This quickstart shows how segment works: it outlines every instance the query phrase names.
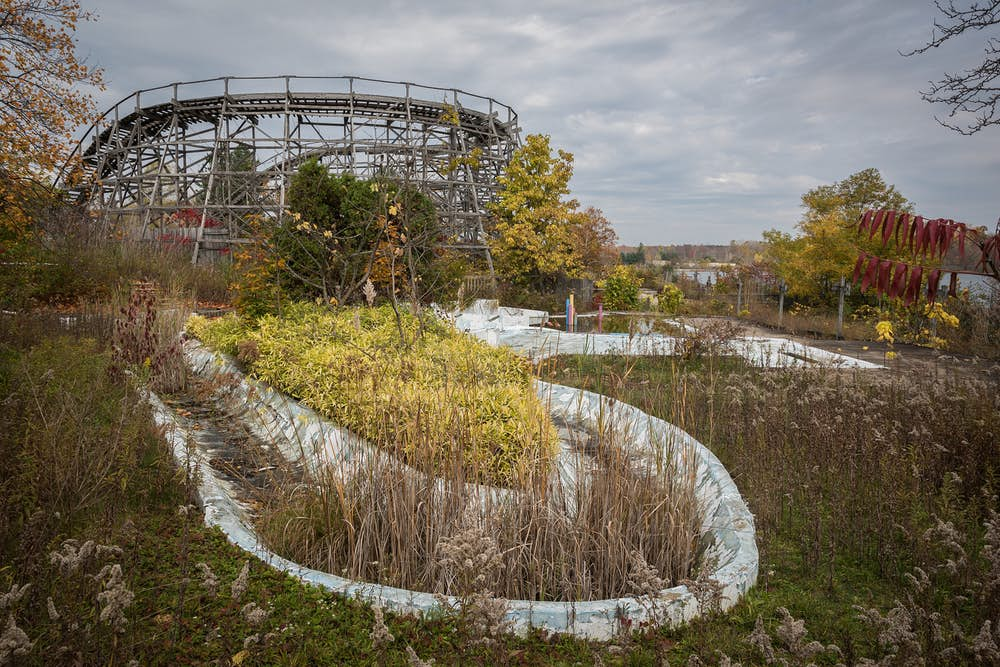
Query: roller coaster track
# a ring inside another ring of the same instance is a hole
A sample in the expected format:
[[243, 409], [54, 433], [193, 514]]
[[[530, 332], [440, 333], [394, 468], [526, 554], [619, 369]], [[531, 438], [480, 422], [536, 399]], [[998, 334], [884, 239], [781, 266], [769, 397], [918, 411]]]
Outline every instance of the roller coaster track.
[[[106, 227], [149, 239], [175, 228], [179, 219], [187, 220], [194, 261], [207, 252], [224, 252], [231, 244], [243, 242], [244, 221], [249, 214], [282, 215], [288, 180], [304, 159], [317, 157], [334, 171], [354, 173], [361, 177], [385, 176], [416, 186], [432, 198], [453, 245], [487, 254], [485, 210], [497, 191], [497, 180], [520, 142], [516, 112], [495, 100], [457, 90], [354, 77], [229, 77], [168, 85], [133, 93], [108, 110], [86, 132], [59, 180], [77, 201], [86, 204]], [[206, 228], [213, 230], [213, 241], [206, 241]], [[476, 151], [476, 160], [461, 160]]]

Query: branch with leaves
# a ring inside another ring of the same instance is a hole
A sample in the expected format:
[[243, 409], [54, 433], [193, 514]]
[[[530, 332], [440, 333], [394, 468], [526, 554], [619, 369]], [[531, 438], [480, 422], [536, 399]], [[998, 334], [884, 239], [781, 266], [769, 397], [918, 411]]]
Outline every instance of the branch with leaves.
[[90, 96], [76, 88], [79, 84], [103, 87], [102, 70], [89, 66], [76, 57], [73, 34], [79, 22], [94, 19], [93, 15], [82, 11], [76, 0], [0, 0], [0, 149], [0, 169], [9, 174], [22, 176], [35, 172], [53, 169], [63, 158], [73, 130], [78, 124], [88, 121], [93, 112], [93, 102]]
[[[926, 219], [922, 216], [893, 210], [866, 210], [858, 220], [857, 235], [867, 234], [870, 240], [881, 239], [881, 248], [888, 249], [891, 245], [911, 257], [910, 261], [892, 260], [862, 250], [856, 260], [852, 279], [854, 283], [860, 282], [861, 289], [875, 288], [877, 294], [891, 298], [903, 298], [907, 307], [919, 299], [922, 285], [926, 284], [927, 301], [935, 302], [942, 277], [950, 272], [948, 296], [956, 296], [959, 274], [977, 275], [991, 278], [1000, 282], [1000, 220], [992, 235], [983, 228], [971, 227], [964, 223], [944, 218]], [[938, 264], [944, 261], [950, 249], [956, 245], [960, 259], [964, 259], [968, 243], [980, 250], [975, 270], [941, 268]]]
[[22, 204], [28, 196], [65, 157], [72, 142], [72, 132], [76, 126], [90, 121], [94, 111], [93, 98], [76, 87], [83, 85], [103, 88], [102, 71], [98, 68], [90, 67], [76, 56], [74, 34], [78, 22], [94, 19], [92, 15], [82, 11], [77, 0], [0, 0], [0, 226], [23, 232], [31, 216]]

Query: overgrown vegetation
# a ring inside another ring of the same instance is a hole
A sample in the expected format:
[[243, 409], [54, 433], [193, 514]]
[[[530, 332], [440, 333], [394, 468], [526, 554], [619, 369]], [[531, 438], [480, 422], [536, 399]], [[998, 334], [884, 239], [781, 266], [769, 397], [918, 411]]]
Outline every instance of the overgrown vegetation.
[[[377, 468], [348, 485], [332, 478], [310, 497], [302, 487], [277, 498], [264, 530], [309, 562], [347, 564], [352, 575], [402, 582], [419, 581], [469, 602], [457, 615], [421, 620], [398, 618], [299, 584], [248, 558], [204, 525], [191, 504], [193, 475], [175, 467], [150, 418], [141, 390], [184, 386], [174, 338], [191, 299], [224, 301], [226, 270], [191, 266], [186, 254], [118, 240], [83, 212], [67, 208], [36, 177], [61, 165], [69, 126], [88, 120], [92, 102], [71, 87], [77, 83], [101, 84], [101, 74], [75, 58], [72, 31], [88, 17], [74, 1], [6, 3], [0, 82], [11, 102], [0, 121], [0, 299], [0, 329], [0, 664], [428, 664], [432, 659], [463, 664], [562, 663], [663, 664], [809, 662], [900, 665], [1000, 664], [1000, 521], [997, 510], [997, 377], [972, 368], [930, 377], [795, 370], [760, 371], [718, 356], [717, 339], [690, 337], [680, 359], [556, 361], [555, 376], [619, 396], [685, 427], [720, 454], [756, 513], [763, 556], [760, 583], [730, 615], [707, 617], [679, 630], [634, 629], [605, 647], [534, 633], [522, 639], [500, 634], [504, 595], [549, 599], [637, 593], [683, 576], [691, 563], [690, 527], [663, 512], [663, 497], [688, 502], [690, 489], [638, 484], [608, 438], [587, 442], [608, 465], [578, 491], [578, 523], [550, 522], [548, 489], [528, 483], [516, 502], [470, 519], [466, 480], [483, 474], [509, 482], [544, 459], [552, 431], [531, 400], [527, 369], [491, 376], [501, 356], [447, 337], [428, 319], [399, 312], [397, 297], [418, 304], [434, 285], [453, 284], [462, 267], [441, 260], [426, 205], [398, 184], [354, 181], [307, 168], [292, 224], [257, 220], [258, 238], [238, 279], [245, 308], [259, 314], [286, 304], [269, 289], [280, 270], [282, 289], [326, 302], [374, 301], [376, 291], [392, 304], [372, 312], [290, 308], [294, 332], [265, 317], [256, 333], [238, 319], [220, 322], [217, 343], [277, 377], [290, 357], [308, 372], [287, 379], [292, 390], [336, 370], [369, 369], [365, 408], [380, 440], [413, 445], [398, 452], [426, 470], [462, 470], [449, 496], [396, 467]], [[574, 274], [598, 277], [608, 268], [607, 245], [614, 234], [599, 211], [580, 211], [567, 196], [570, 155], [553, 158], [546, 139], [537, 138], [514, 161], [545, 176], [510, 180], [497, 208], [498, 260], [511, 279], [531, 289]], [[810, 305], [831, 304], [848, 238], [843, 234], [853, 205], [905, 208], [909, 204], [869, 170], [807, 193], [801, 238], [775, 237], [773, 257], [806, 287], [799, 296]], [[981, 349], [996, 349], [996, 309], [977, 321], [969, 301], [945, 304]], [[469, 412], [497, 404], [532, 415], [522, 429], [499, 414], [479, 415], [497, 429], [475, 434], [468, 457]], [[484, 382], [475, 401], [450, 391], [453, 358]], [[342, 347], [308, 349], [323, 327], [338, 333]], [[931, 314], [901, 313], [920, 337]], [[69, 305], [73, 313], [31, 312], [33, 305]], [[412, 543], [419, 543], [430, 568], [417, 572]], [[444, 420], [431, 428], [427, 414], [447, 402]], [[335, 414], [341, 396], [322, 394]], [[406, 396], [406, 382], [428, 388]], [[494, 448], [508, 436], [518, 447]], [[410, 411], [394, 422], [397, 403]], [[344, 537], [357, 525], [364, 539]], [[494, 384], [515, 393], [491, 395]], [[539, 443], [526, 459], [524, 442]], [[153, 283], [131, 292], [132, 281]]]
[[657, 596], [661, 590], [692, 576], [701, 521], [690, 478], [668, 465], [636, 468], [616, 434], [607, 432], [581, 437], [575, 446], [593, 455], [593, 468], [566, 486], [549, 471], [540, 471], [533, 484], [510, 493], [496, 493], [467, 483], [467, 478], [454, 462], [440, 466], [436, 477], [417, 475], [390, 460], [371, 460], [345, 480], [337, 466], [326, 470], [315, 486], [274, 489], [258, 523], [263, 538], [275, 551], [299, 563], [354, 579], [455, 596], [464, 601], [457, 610], [460, 617], [472, 615], [480, 618], [483, 637], [500, 631], [508, 599], [579, 601], [634, 596]]
[[0, 328], [0, 450], [6, 462], [0, 473], [0, 563], [1, 665], [153, 664], [408, 664], [407, 648], [430, 659], [479, 661], [532, 647], [555, 655], [583, 657], [590, 648], [573, 642], [499, 638], [495, 646], [476, 644], [448, 618], [421, 623], [413, 619], [386, 618], [394, 638], [385, 645], [374, 646], [369, 636], [374, 617], [370, 607], [303, 585], [247, 557], [216, 530], [206, 529], [199, 511], [189, 505], [190, 479], [177, 469], [149, 418], [148, 408], [135, 389], [110, 378], [111, 353], [100, 342], [70, 333], [55, 337], [25, 320], [14, 331], [5, 319]]
[[672, 315], [679, 313], [684, 304], [685, 297], [683, 291], [674, 284], [668, 283], [661, 288], [657, 298], [657, 310], [665, 314]]
[[448, 240], [430, 198], [406, 183], [387, 179], [362, 180], [349, 173], [334, 175], [316, 159], [306, 161], [291, 179], [288, 191], [289, 212], [275, 219], [257, 216], [248, 222], [253, 242], [236, 254], [235, 304], [244, 312], [254, 315], [280, 311], [284, 303], [305, 299], [343, 305], [363, 301], [368, 284], [394, 304], [399, 297], [416, 304], [456, 293], [466, 261], [447, 248]]
[[30, 231], [0, 239], [0, 309], [19, 310], [41, 306], [67, 308], [84, 303], [110, 299], [136, 281], [154, 283], [168, 293], [188, 292], [196, 301], [217, 303], [228, 300], [228, 265], [191, 265], [189, 252], [171, 246], [116, 238], [109, 229], [81, 208], [67, 205], [51, 193], [38, 191], [30, 204], [20, 204], [32, 213]]
[[[304, 587], [253, 562], [242, 577], [246, 556], [203, 527], [197, 513], [176, 509], [187, 504], [184, 475], [172, 466], [134, 392], [108, 378], [109, 355], [102, 344], [83, 341], [41, 342], [58, 324], [56, 319], [5, 321], [0, 434], [5, 460], [18, 463], [4, 470], [3, 522], [1, 589], [8, 592], [5, 615], [26, 638], [19, 661], [30, 664], [136, 660], [260, 664], [292, 661], [408, 664], [410, 652], [440, 662], [530, 663], [685, 664], [693, 653], [709, 664], [721, 662], [718, 651], [747, 664], [764, 664], [769, 656], [857, 664], [863, 657], [910, 665], [918, 649], [928, 664], [989, 663], [995, 637], [983, 632], [984, 621], [995, 617], [995, 525], [990, 494], [996, 483], [997, 387], [990, 375], [952, 377], [934, 386], [917, 377], [748, 369], [736, 361], [703, 354], [680, 360], [574, 359], [560, 365], [559, 382], [584, 383], [680, 423], [715, 449], [729, 468], [757, 516], [763, 558], [759, 585], [729, 614], [699, 621], [681, 630], [640, 631], [602, 647], [568, 639], [496, 637], [492, 643], [479, 642], [488, 619], [418, 621], [385, 616], [380, 623], [367, 607]], [[464, 545], [479, 545], [485, 572], [496, 572], [484, 544], [457, 518], [440, 553], [430, 544], [444, 576], [457, 582], [475, 579], [454, 564]], [[116, 312], [104, 310], [104, 318], [81, 318], [71, 331], [90, 337], [111, 336]], [[86, 553], [79, 570], [61, 572], [59, 562]], [[493, 583], [485, 590], [493, 600], [505, 591]], [[841, 650], [817, 652], [813, 639]], [[85, 470], [97, 484], [73, 482]], [[121, 602], [101, 618], [105, 600]], [[248, 584], [234, 599], [233, 583]], [[934, 640], [935, 624], [941, 625], [943, 641]], [[400, 492], [400, 500], [418, 488], [415, 484]]]
[[597, 284], [602, 290], [603, 304], [610, 310], [630, 310], [639, 306], [639, 292], [640, 282], [634, 270], [628, 265], [617, 265], [606, 279]]
[[[391, 307], [333, 310], [305, 303], [288, 307], [283, 317], [270, 316], [250, 324], [233, 315], [213, 321], [193, 318], [188, 329], [208, 344], [238, 356], [256, 376], [294, 395], [395, 456], [351, 458], [352, 463], [335, 462], [308, 485], [276, 486], [265, 494], [259, 525], [266, 541], [281, 555], [307, 565], [355, 579], [459, 596], [471, 596], [503, 615], [505, 598], [573, 601], [659, 593], [638, 587], [637, 567], [666, 586], [690, 575], [700, 522], [690, 477], [657, 457], [640, 470], [615, 431], [569, 432], [575, 447], [592, 463], [568, 486], [551, 468], [557, 444], [555, 429], [535, 393], [527, 363], [508, 350], [492, 348], [429, 320], [418, 338], [419, 319], [404, 316], [402, 346]], [[476, 562], [480, 551], [462, 551], [472, 530], [496, 555], [496, 572], [468, 577], [459, 572], [468, 558]], [[475, 486], [479, 481], [513, 487], [498, 491]], [[453, 554], [443, 554], [438, 545], [454, 542]]]
[[[585, 386], [619, 397], [683, 427], [715, 451], [733, 475], [756, 518], [762, 557], [759, 595], [751, 595], [747, 612], [736, 611], [727, 627], [703, 622], [675, 635], [709, 662], [719, 661], [717, 650], [750, 664], [769, 661], [769, 654], [735, 635], [741, 622], [744, 638], [753, 634], [758, 613], [765, 624], [756, 630], [758, 647], [769, 629], [778, 626], [780, 636], [798, 623], [800, 643], [795, 647], [768, 644], [780, 658], [817, 660], [819, 650], [803, 656], [804, 626], [825, 645], [836, 643], [847, 665], [865, 658], [882, 660], [882, 664], [949, 664], [996, 660], [998, 610], [993, 592], [997, 579], [997, 477], [1000, 467], [996, 446], [1000, 412], [998, 378], [988, 375], [950, 374], [942, 378], [795, 369], [755, 370], [711, 355], [696, 355], [686, 362], [670, 358], [638, 359], [581, 357], [561, 360], [550, 372], [562, 382]], [[780, 605], [799, 620], [781, 620]]]
[[471, 478], [507, 485], [523, 484], [550, 461], [558, 445], [555, 431], [532, 387], [529, 365], [508, 350], [494, 348], [459, 333], [428, 317], [422, 320], [388, 306], [334, 310], [310, 304], [289, 305], [282, 316], [267, 316], [255, 321], [232, 315], [211, 322], [195, 317], [189, 324], [189, 331], [213, 347], [240, 358], [257, 377], [298, 398], [336, 422], [386, 450], [401, 452], [405, 460], [437, 468], [459, 455]]

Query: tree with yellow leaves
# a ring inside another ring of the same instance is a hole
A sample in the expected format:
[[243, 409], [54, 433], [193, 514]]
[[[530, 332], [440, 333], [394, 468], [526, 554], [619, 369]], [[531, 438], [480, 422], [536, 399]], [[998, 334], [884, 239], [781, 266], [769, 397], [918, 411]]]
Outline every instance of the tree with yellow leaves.
[[789, 294], [800, 299], [825, 301], [835, 299], [834, 288], [843, 276], [850, 279], [860, 245], [866, 249], [870, 243], [867, 238], [859, 238], [856, 229], [856, 220], [866, 208], [883, 207], [907, 211], [913, 206], [894, 186], [886, 183], [877, 169], [869, 168], [851, 175], [841, 181], [811, 189], [802, 196], [803, 216], [797, 226], [801, 234], [796, 236], [777, 230], [771, 230], [764, 233], [766, 243], [765, 254], [775, 273], [787, 283]]
[[582, 271], [579, 255], [575, 250], [574, 215], [578, 207], [576, 200], [564, 198], [569, 194], [568, 184], [572, 174], [573, 154], [560, 150], [553, 156], [548, 135], [528, 135], [523, 146], [516, 151], [499, 182], [502, 188], [490, 210], [496, 221], [495, 234], [490, 244], [499, 274], [515, 283], [538, 286], [561, 274], [575, 276]]
[[582, 211], [577, 211], [572, 214], [574, 251], [582, 268], [583, 277], [597, 280], [607, 275], [618, 262], [619, 256], [615, 245], [618, 237], [611, 224], [600, 209], [588, 207]]
[[8, 234], [22, 232], [29, 223], [30, 213], [26, 204], [39, 183], [47, 184], [69, 153], [74, 128], [91, 120], [94, 108], [93, 98], [79, 85], [103, 88], [102, 71], [83, 62], [76, 55], [74, 33], [79, 22], [94, 19], [92, 14], [82, 11], [77, 0], [0, 0], [0, 228], [5, 227]]

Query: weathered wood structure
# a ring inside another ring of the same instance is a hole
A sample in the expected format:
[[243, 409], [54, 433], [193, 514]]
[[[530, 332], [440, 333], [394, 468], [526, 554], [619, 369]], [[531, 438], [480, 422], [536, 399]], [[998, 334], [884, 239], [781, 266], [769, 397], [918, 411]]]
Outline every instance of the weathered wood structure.
[[79, 170], [71, 176], [64, 172], [59, 181], [80, 201], [85, 202], [101, 221], [126, 234], [191, 246], [193, 262], [223, 253], [245, 240], [244, 223], [248, 215], [280, 216], [285, 209], [285, 192], [289, 179], [303, 161], [315, 156], [335, 172], [352, 172], [363, 178], [382, 176], [408, 182], [432, 197], [453, 245], [484, 254], [493, 271], [486, 241], [485, 206], [497, 192], [497, 180], [520, 142], [515, 110], [493, 99], [452, 89], [352, 77], [280, 77], [228, 77], [168, 85], [132, 93], [102, 115], [82, 138], [77, 149]]

